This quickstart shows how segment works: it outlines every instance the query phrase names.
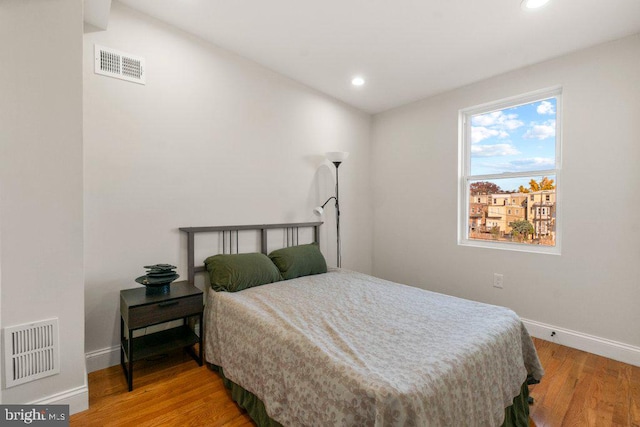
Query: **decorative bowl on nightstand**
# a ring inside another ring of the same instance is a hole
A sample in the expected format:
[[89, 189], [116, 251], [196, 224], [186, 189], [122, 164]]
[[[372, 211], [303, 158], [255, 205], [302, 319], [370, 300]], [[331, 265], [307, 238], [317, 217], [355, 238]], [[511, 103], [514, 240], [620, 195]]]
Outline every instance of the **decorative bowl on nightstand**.
[[168, 294], [170, 291], [170, 284], [180, 276], [174, 271], [177, 267], [169, 264], [156, 264], [154, 265], [144, 266], [144, 268], [148, 269], [147, 274], [139, 277], [135, 279], [136, 282], [146, 286], [146, 292], [148, 295], [163, 294]]

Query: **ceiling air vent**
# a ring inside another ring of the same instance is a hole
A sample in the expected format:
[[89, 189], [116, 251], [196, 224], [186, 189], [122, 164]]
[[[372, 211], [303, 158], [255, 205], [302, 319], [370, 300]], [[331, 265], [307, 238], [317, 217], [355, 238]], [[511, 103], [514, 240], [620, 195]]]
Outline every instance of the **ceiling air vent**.
[[141, 84], [146, 84], [145, 71], [145, 62], [144, 58], [122, 52], [101, 46], [95, 44], [95, 73], [120, 79]]
[[48, 376], [60, 373], [58, 337], [58, 318], [33, 323], [4, 328], [5, 387], [7, 388]]

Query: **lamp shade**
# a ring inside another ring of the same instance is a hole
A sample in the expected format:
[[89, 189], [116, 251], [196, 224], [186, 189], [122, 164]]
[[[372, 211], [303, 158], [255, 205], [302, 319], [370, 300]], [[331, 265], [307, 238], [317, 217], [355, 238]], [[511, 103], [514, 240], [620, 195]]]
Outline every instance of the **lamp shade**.
[[318, 216], [322, 216], [324, 211], [325, 210], [321, 207], [319, 206], [313, 209], [313, 213]]
[[340, 163], [347, 159], [350, 153], [346, 152], [327, 152], [326, 154], [326, 158], [330, 161], [336, 163]]

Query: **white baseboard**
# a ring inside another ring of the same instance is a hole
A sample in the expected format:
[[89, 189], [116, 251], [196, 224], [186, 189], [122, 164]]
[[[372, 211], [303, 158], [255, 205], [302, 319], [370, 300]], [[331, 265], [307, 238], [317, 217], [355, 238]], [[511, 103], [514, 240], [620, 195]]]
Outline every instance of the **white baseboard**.
[[69, 409], [70, 415], [87, 410], [89, 407], [89, 392], [86, 372], [85, 375], [84, 385], [52, 395], [29, 403], [35, 405], [69, 405]]
[[120, 347], [118, 346], [111, 347], [102, 349], [88, 353], [86, 353], [86, 364], [88, 373], [89, 373], [120, 364]]
[[[619, 342], [547, 324], [527, 319], [521, 319], [525, 325], [530, 335], [543, 340], [549, 341], [605, 357], [636, 366], [640, 366], [640, 348]], [[555, 332], [554, 336], [551, 335]]]

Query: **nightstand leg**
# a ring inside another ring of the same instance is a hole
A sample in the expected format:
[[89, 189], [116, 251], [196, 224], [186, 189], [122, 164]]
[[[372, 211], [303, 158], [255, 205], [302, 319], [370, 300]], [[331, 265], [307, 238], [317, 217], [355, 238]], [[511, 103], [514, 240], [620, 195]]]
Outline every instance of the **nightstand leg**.
[[203, 362], [203, 348], [204, 344], [203, 327], [203, 316], [202, 311], [199, 315], [199, 344], [198, 342], [199, 348], [199, 366], [202, 366]]
[[125, 370], [124, 357], [124, 349], [122, 344], [124, 341], [124, 321], [121, 316], [120, 329], [120, 335], [121, 341], [120, 350], [120, 359], [121, 365]]
[[129, 328], [129, 336], [128, 343], [129, 341], [128, 350], [128, 390], [132, 392], [133, 386], [133, 330]]

